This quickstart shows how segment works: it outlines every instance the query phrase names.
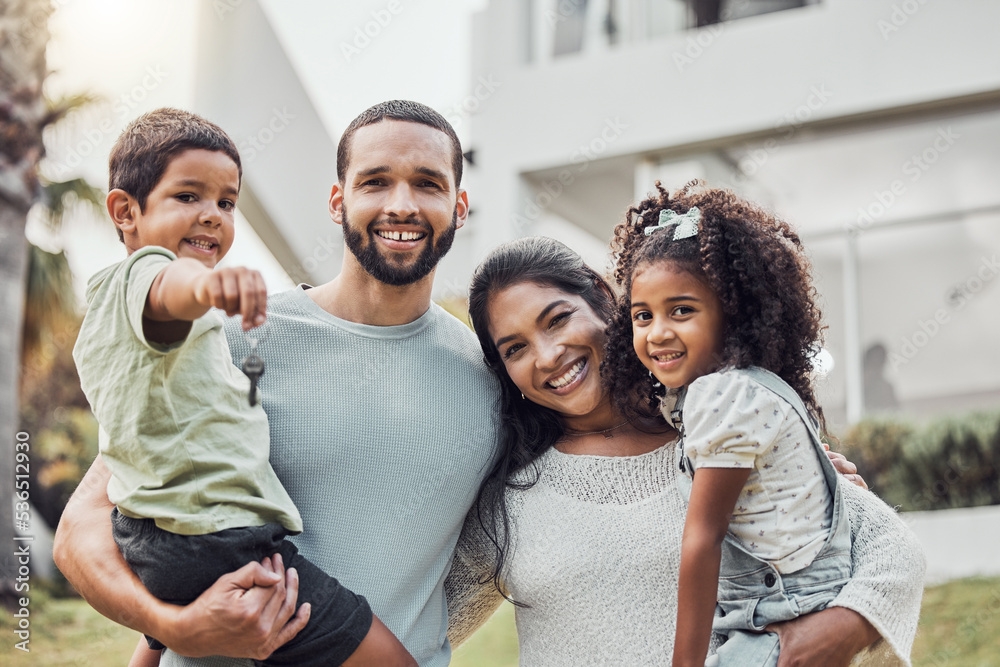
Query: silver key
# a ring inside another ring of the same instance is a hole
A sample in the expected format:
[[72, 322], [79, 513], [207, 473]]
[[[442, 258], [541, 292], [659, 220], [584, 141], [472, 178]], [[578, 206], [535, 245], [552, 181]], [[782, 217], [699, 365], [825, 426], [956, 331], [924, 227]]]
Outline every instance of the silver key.
[[242, 371], [250, 378], [249, 403], [251, 407], [255, 406], [257, 402], [257, 384], [260, 377], [264, 372], [265, 369], [264, 360], [253, 352], [244, 358], [242, 362]]

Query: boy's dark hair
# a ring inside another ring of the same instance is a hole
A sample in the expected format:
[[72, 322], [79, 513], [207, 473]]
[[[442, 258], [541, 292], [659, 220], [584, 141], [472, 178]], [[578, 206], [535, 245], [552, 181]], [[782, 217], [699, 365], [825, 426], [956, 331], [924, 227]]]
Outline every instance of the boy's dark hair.
[[[727, 190], [705, 188], [701, 181], [692, 181], [671, 196], [657, 180], [657, 193], [629, 208], [623, 221], [616, 226], [612, 249], [616, 267], [614, 277], [622, 292], [609, 332], [604, 369], [612, 396], [628, 397], [632, 388], [641, 387], [651, 406], [658, 404], [658, 389], [633, 350], [630, 289], [636, 269], [644, 264], [666, 261], [695, 276], [714, 291], [722, 305], [724, 320], [723, 349], [719, 367], [760, 367], [775, 373], [791, 386], [815, 414], [825, 432], [825, 419], [815, 396], [811, 380], [812, 362], [824, 328], [810, 276], [810, 266], [798, 236], [788, 224]], [[702, 212], [697, 235], [674, 241], [671, 228], [645, 235], [645, 228], [656, 224], [661, 210], [669, 209], [680, 215], [695, 206]], [[619, 401], [619, 408], [627, 415], [636, 415], [637, 405]]]
[[482, 484], [476, 506], [480, 523], [495, 548], [493, 583], [501, 592], [500, 580], [509, 547], [509, 521], [505, 493], [507, 488], [528, 489], [538, 480], [538, 471], [514, 478], [515, 473], [527, 469], [565, 433], [562, 421], [557, 412], [524, 399], [509, 375], [489, 330], [489, 303], [498, 293], [512, 286], [526, 283], [555, 288], [565, 293], [580, 296], [605, 323], [614, 310], [614, 296], [606, 281], [585, 263], [577, 253], [561, 242], [546, 237], [527, 237], [503, 244], [491, 251], [474, 272], [469, 289], [469, 314], [488, 366], [500, 381], [499, 409], [501, 428], [500, 448], [487, 477]]
[[[173, 108], [161, 108], [139, 116], [124, 129], [112, 148], [109, 160], [109, 189], [120, 189], [134, 197], [143, 211], [150, 193], [161, 179], [170, 162], [177, 154], [190, 149], [200, 149], [223, 152], [236, 164], [241, 184], [242, 168], [239, 153], [233, 141], [220, 127], [197, 115]], [[123, 233], [118, 229], [119, 240], [123, 240]]]
[[350, 159], [350, 145], [354, 134], [359, 128], [380, 122], [386, 119], [420, 123], [441, 131], [450, 138], [452, 145], [452, 163], [456, 187], [460, 187], [463, 170], [463, 157], [461, 145], [453, 127], [443, 116], [433, 109], [420, 103], [406, 100], [389, 100], [373, 106], [363, 112], [353, 120], [344, 132], [338, 145], [337, 154], [337, 170], [338, 180], [343, 183], [347, 173]]

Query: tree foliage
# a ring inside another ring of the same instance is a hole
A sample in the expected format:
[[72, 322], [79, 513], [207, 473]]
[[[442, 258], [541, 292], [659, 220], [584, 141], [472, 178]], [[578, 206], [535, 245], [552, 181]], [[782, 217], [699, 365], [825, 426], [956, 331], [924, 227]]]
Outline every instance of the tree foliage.
[[978, 412], [969, 414], [939, 418], [920, 425], [884, 419], [863, 421], [852, 428], [842, 440], [842, 452], [856, 464], [872, 489], [888, 503], [906, 511], [930, 510], [1000, 504], [1000, 412]]

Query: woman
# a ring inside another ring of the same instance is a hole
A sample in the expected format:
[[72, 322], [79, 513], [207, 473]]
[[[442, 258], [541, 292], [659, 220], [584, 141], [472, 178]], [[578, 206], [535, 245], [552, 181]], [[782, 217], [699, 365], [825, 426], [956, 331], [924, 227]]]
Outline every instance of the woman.
[[[495, 249], [476, 270], [470, 290], [470, 313], [487, 361], [500, 380], [504, 436], [503, 448], [467, 522], [447, 584], [452, 642], [458, 644], [487, 619], [507, 594], [515, 603], [522, 665], [670, 664], [677, 611], [677, 581], [685, 507], [676, 485], [675, 434], [655, 413], [629, 422], [616, 408], [600, 376], [606, 327], [615, 303], [609, 286], [570, 249], [551, 239], [529, 237]], [[853, 577], [829, 609], [774, 628], [781, 638], [782, 664], [796, 656], [804, 664], [846, 665], [855, 653], [869, 646], [870, 665], [906, 664], [916, 625], [922, 587], [923, 559], [916, 541], [891, 510], [873, 496], [849, 484], [846, 488], [853, 539]]]

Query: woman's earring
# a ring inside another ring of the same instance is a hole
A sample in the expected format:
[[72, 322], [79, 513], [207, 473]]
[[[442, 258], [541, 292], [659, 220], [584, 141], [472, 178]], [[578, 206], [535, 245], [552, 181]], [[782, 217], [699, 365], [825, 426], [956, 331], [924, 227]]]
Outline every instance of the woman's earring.
[[648, 371], [651, 382], [652, 380], [652, 385], [654, 388], [658, 388], [662, 386], [662, 385], [656, 378], [653, 374], [652, 371]]
[[525, 400], [525, 396], [522, 391], [521, 396], [522, 400]]

